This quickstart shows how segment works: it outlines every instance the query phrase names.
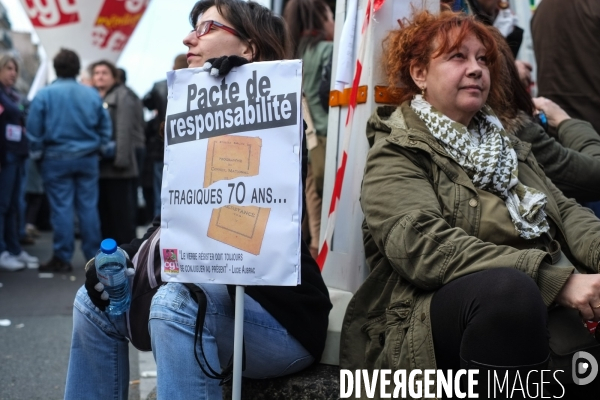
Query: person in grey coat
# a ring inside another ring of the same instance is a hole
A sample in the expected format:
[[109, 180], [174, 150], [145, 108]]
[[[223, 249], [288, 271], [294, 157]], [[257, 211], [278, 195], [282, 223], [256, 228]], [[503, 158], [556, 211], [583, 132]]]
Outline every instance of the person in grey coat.
[[102, 236], [106, 238], [113, 238], [120, 244], [129, 242], [136, 237], [135, 233], [137, 204], [133, 194], [139, 172], [135, 154], [136, 148], [143, 143], [144, 122], [139, 98], [125, 86], [117, 82], [116, 78], [117, 74], [115, 66], [108, 61], [102, 60], [91, 65], [92, 82], [104, 100], [104, 106], [109, 112], [113, 125], [112, 138], [115, 144], [113, 158], [104, 157], [100, 165], [100, 189], [99, 206]]

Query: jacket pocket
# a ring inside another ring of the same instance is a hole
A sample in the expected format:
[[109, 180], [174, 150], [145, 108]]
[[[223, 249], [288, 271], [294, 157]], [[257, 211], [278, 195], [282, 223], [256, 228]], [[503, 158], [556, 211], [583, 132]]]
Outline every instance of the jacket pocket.
[[[422, 289], [430, 290], [437, 288], [441, 285], [442, 273], [446, 268], [454, 252], [454, 245], [450, 242], [444, 243], [442, 239], [435, 234], [435, 229], [426, 230], [412, 215], [406, 215], [396, 225], [386, 239], [385, 248], [386, 255], [400, 275], [407, 278], [412, 284]], [[432, 268], [423, 268], [423, 266], [436, 266]]]
[[367, 340], [365, 352], [365, 358], [366, 364], [369, 368], [386, 369], [396, 369], [399, 363], [402, 344], [409, 326], [409, 316], [411, 311], [410, 307], [405, 302], [390, 306], [380, 315], [367, 321], [361, 328], [362, 332], [367, 335]]

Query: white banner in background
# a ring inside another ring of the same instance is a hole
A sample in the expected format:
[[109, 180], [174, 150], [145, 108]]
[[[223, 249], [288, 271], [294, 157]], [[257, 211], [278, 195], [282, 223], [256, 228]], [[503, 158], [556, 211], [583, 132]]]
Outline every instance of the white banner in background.
[[150, 0], [20, 0], [22, 5], [38, 35], [49, 59], [52, 60], [62, 46], [76, 51], [81, 59], [82, 68], [87, 67], [89, 63], [104, 59], [116, 63], [128, 40], [147, 8]]
[[249, 285], [269, 285], [290, 286], [299, 284], [301, 197], [301, 85], [302, 65], [300, 60], [252, 63], [232, 70], [226, 77], [216, 78], [198, 69], [186, 69], [168, 72], [169, 97], [165, 127], [165, 154], [162, 192], [161, 255], [163, 263], [162, 276], [163, 281]]
[[339, 91], [343, 91], [345, 87], [351, 84], [354, 66], [354, 48], [355, 44], [354, 39], [356, 28], [357, 9], [358, 5], [357, 0], [349, 0], [347, 4], [346, 15], [340, 40], [340, 44], [338, 50], [337, 71], [336, 69], [334, 89]]

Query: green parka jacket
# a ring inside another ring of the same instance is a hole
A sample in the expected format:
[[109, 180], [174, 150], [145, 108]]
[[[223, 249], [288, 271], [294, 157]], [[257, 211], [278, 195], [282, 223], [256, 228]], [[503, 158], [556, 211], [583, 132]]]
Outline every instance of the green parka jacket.
[[517, 117], [504, 126], [507, 132], [513, 134], [523, 141], [531, 144], [534, 155], [539, 164], [543, 166], [546, 176], [568, 197], [573, 197], [579, 202], [600, 200], [600, 136], [588, 122], [575, 119], [567, 119], [560, 123], [556, 130], [556, 140], [547, 133], [532, 118], [521, 112]]
[[[538, 249], [538, 239], [521, 243], [517, 247], [493, 244], [495, 236], [516, 229], [508, 219], [500, 226], [495, 217], [500, 204], [489, 204], [495, 197], [475, 188], [467, 174], [446, 152], [427, 129], [425, 125], [405, 101], [400, 107], [379, 107], [368, 122], [367, 135], [371, 148], [367, 159], [361, 194], [361, 203], [365, 218], [363, 225], [365, 252], [371, 272], [354, 296], [347, 309], [343, 325], [340, 349], [340, 367], [350, 369], [406, 369], [436, 369], [430, 318], [430, 302], [436, 290], [445, 284], [464, 275], [492, 268], [504, 267], [517, 268], [536, 281], [546, 305], [550, 305], [575, 268], [550, 265], [548, 253]], [[548, 180], [532, 154], [530, 145], [510, 135], [511, 142], [517, 154], [519, 181], [544, 192], [549, 196], [546, 211], [552, 227], [552, 233], [570, 260], [584, 273], [597, 273], [600, 262], [600, 223], [592, 213], [566, 197]]]

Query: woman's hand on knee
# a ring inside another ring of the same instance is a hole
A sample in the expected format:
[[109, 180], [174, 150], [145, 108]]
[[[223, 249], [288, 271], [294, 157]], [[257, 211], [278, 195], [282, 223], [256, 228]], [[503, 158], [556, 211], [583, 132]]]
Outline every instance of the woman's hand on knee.
[[585, 320], [600, 320], [600, 274], [573, 274], [568, 279], [562, 289], [558, 294], [555, 300], [557, 304], [568, 307], [577, 309]]

